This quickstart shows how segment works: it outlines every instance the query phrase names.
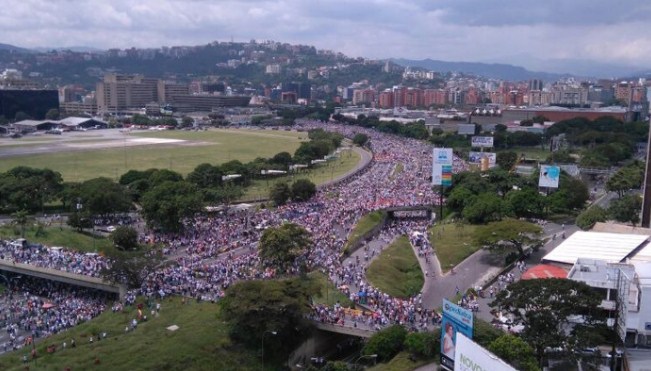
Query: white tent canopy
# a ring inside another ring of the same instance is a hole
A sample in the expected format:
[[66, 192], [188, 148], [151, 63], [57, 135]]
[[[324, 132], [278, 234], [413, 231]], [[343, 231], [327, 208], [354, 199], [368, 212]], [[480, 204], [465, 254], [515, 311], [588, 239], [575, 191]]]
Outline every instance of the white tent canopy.
[[543, 262], [554, 262], [574, 265], [578, 258], [587, 258], [603, 260], [610, 262], [621, 262], [631, 254], [635, 250], [646, 242], [649, 236], [636, 234], [607, 233], [597, 232], [586, 232], [580, 231], [574, 233], [543, 258]]

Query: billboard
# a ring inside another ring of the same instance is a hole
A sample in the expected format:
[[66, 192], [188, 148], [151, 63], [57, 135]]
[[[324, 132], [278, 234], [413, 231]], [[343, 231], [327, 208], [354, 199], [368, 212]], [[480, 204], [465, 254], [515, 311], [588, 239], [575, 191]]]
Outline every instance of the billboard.
[[493, 137], [481, 136], [475, 136], [471, 137], [471, 147], [478, 148], [489, 148], [493, 147]]
[[454, 363], [454, 371], [515, 371], [517, 370], [496, 356], [471, 340], [462, 333], [457, 334], [456, 349]]
[[460, 135], [474, 135], [475, 133], [475, 124], [459, 124], [457, 129], [457, 133]]
[[473, 328], [473, 313], [470, 311], [454, 304], [443, 298], [443, 309], [441, 327], [441, 366], [449, 370], [455, 370], [456, 345], [458, 337], [458, 334], [462, 334], [469, 338], [472, 338]]
[[496, 153], [490, 152], [475, 152], [471, 151], [469, 154], [469, 162], [473, 164], [482, 165], [480, 169], [485, 170], [496, 166]]
[[551, 165], [541, 165], [540, 168], [539, 187], [558, 188], [559, 184], [560, 174], [560, 170], [559, 166]]
[[434, 148], [433, 151], [432, 180], [432, 185], [447, 186], [451, 186], [452, 182], [452, 175], [453, 153], [452, 148]]

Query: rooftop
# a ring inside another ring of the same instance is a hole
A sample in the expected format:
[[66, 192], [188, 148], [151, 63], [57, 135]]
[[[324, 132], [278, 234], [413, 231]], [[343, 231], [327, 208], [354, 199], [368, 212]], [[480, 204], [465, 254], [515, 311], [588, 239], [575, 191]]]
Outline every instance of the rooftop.
[[606, 262], [618, 263], [623, 261], [637, 249], [648, 242], [649, 235], [615, 233], [593, 232], [586, 232], [580, 231], [574, 233], [543, 258], [543, 262], [554, 262], [574, 265], [579, 258], [589, 258], [608, 261]]

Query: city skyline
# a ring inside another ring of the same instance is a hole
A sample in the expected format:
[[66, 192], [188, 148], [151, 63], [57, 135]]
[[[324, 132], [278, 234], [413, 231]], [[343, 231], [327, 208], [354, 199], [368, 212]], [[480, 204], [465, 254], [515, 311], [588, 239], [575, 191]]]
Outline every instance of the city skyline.
[[625, 66], [630, 70], [646, 68], [643, 61], [651, 56], [651, 41], [642, 31], [645, 18], [651, 14], [651, 5], [638, 0], [622, 0], [615, 8], [608, 2], [581, 0], [569, 2], [558, 0], [543, 2], [503, 0], [498, 8], [488, 2], [475, 0], [407, 1], [363, 0], [354, 2], [289, 0], [281, 1], [257, 0], [212, 2], [203, 0], [187, 1], [168, 0], [162, 1], [143, 0], [134, 5], [126, 1], [54, 1], [32, 0], [22, 1], [0, 0], [3, 11], [0, 17], [1, 42], [27, 48], [49, 47], [140, 48], [154, 48], [164, 46], [205, 44], [217, 40], [247, 41], [254, 39], [313, 45], [320, 49], [328, 49], [351, 56], [382, 59], [388, 58], [433, 59], [457, 61], [495, 62], [519, 65], [532, 70], [577, 73], [591, 70], [586, 65], [599, 66], [606, 74]]

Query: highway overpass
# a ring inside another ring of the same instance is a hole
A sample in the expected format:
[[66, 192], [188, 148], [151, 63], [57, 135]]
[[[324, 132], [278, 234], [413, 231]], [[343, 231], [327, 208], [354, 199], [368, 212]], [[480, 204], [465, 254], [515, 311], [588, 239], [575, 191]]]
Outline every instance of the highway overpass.
[[55, 269], [38, 267], [30, 264], [18, 263], [9, 259], [0, 259], [0, 271], [11, 272], [17, 274], [26, 275], [60, 282], [118, 294], [121, 301], [126, 294], [126, 286], [110, 283], [99, 278], [78, 274], [71, 273]]

